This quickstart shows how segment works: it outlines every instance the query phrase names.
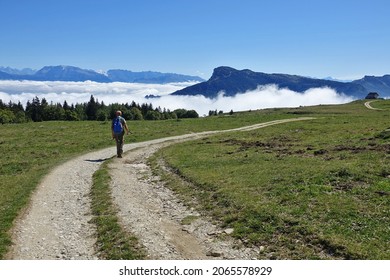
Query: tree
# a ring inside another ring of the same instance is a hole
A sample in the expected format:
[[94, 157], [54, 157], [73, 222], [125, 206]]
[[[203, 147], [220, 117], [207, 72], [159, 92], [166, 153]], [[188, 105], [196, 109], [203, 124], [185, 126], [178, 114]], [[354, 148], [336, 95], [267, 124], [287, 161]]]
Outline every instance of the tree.
[[194, 110], [188, 110], [188, 111], [185, 109], [178, 109], [174, 111], [179, 119], [182, 118], [197, 118], [199, 117], [198, 113]]
[[199, 117], [198, 113], [194, 110], [188, 110], [186, 116], [185, 114], [185, 118], [197, 118]]
[[145, 120], [160, 120], [161, 118], [161, 114], [157, 111], [153, 110], [149, 110], [149, 112], [148, 110], [145, 116]]
[[74, 111], [77, 115], [77, 119], [79, 120], [83, 120], [87, 119], [86, 112], [85, 114], [86, 110], [86, 105], [85, 103], [83, 104], [76, 104], [75, 107]]
[[43, 116], [42, 120], [45, 121], [49, 121], [56, 120], [56, 108], [55, 106], [51, 104], [52, 105], [48, 105], [44, 107], [43, 108]]
[[[17, 104], [11, 101], [7, 104], [0, 99], [0, 108], [2, 110], [2, 123], [15, 122], [19, 123], [31, 120], [35, 122], [57, 120], [67, 120], [71, 121], [78, 120], [97, 120], [104, 121], [108, 119], [113, 119], [116, 115], [116, 111], [120, 110], [123, 117], [127, 120], [164, 120], [182, 118], [198, 118], [199, 116], [197, 112], [193, 110], [178, 109], [173, 112], [165, 108], [157, 107], [153, 110], [153, 105], [147, 103], [140, 105], [134, 102], [123, 104], [116, 103], [108, 105], [101, 103], [91, 95], [89, 101], [81, 104], [78, 103], [69, 105], [66, 100], [62, 104], [58, 103], [54, 104], [51, 100], [50, 105], [44, 97], [41, 101], [37, 96], [31, 101], [27, 101], [25, 110], [20, 102]], [[13, 113], [10, 116], [9, 112]]]
[[187, 112], [187, 110], [183, 109], [176, 109], [175, 111], [174, 109], [174, 113], [178, 116], [176, 117], [179, 118], [179, 119], [184, 117]]
[[123, 116], [126, 120], [130, 120], [134, 118], [133, 117], [131, 111], [124, 106], [123, 107], [121, 111], [122, 113], [122, 118]]
[[168, 109], [167, 111], [165, 107], [162, 113], [162, 119], [177, 119], [177, 115], [173, 112], [172, 112]]
[[140, 110], [141, 109], [139, 109], [136, 107], [132, 107], [130, 110], [130, 111], [132, 115], [132, 119], [135, 120], [142, 120], [144, 119], [142, 114]]
[[99, 109], [97, 113], [97, 120], [100, 121], [106, 121], [108, 116], [108, 114], [105, 109]]
[[65, 118], [65, 111], [63, 107], [60, 103], [57, 103], [56, 107], [57, 111], [56, 109], [57, 120], [64, 120]]
[[97, 113], [99, 106], [98, 102], [96, 102], [93, 96], [94, 95], [91, 95], [90, 100], [87, 104], [85, 112], [86, 115], [88, 120], [96, 120], [97, 118]]
[[13, 112], [11, 110], [7, 109], [0, 109], [0, 123], [2, 124], [14, 122], [15, 118], [15, 116]]
[[71, 110], [71, 108], [68, 104], [66, 100], [65, 100], [63, 104], [63, 106], [62, 106], [65, 111], [70, 110]]
[[142, 113], [142, 114], [146, 120], [146, 115], [148, 111], [152, 111], [153, 109], [153, 108], [152, 104], [149, 104], [146, 103], [142, 104], [140, 109]]
[[26, 111], [31, 120], [35, 122], [41, 122], [43, 119], [43, 109], [40, 101], [38, 97], [36, 96], [37, 97], [33, 98], [32, 103], [28, 102], [26, 107]]
[[72, 110], [66, 110], [65, 113], [65, 120], [70, 121], [78, 121], [80, 120], [79, 116], [76, 111]]
[[18, 123], [22, 123], [26, 122], [26, 118], [25, 113], [22, 109], [22, 111], [19, 111], [15, 113], [15, 121], [13, 122]]

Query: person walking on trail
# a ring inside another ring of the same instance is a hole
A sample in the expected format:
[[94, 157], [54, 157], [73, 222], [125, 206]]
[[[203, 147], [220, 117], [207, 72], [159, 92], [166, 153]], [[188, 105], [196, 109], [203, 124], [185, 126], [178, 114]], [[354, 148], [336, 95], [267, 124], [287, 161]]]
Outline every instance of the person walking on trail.
[[117, 157], [120, 158], [122, 157], [123, 149], [124, 137], [125, 131], [126, 129], [127, 134], [129, 134], [129, 130], [126, 121], [122, 116], [122, 112], [121, 111], [117, 111], [116, 113], [116, 117], [113, 119], [112, 124], [112, 138], [115, 139], [117, 148]]

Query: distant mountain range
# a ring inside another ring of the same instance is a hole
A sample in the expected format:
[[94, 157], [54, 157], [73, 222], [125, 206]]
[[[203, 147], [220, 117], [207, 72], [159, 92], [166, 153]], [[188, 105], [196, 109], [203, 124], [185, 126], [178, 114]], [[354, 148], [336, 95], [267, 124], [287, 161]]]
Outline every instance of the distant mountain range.
[[311, 88], [329, 87], [341, 93], [361, 99], [366, 97], [369, 92], [373, 91], [377, 92], [381, 97], [386, 96], [390, 96], [390, 75], [386, 75], [382, 77], [365, 76], [364, 78], [350, 82], [342, 82], [330, 80], [310, 78], [301, 76], [284, 74], [269, 74], [258, 72], [254, 72], [248, 69], [242, 70], [237, 70], [230, 67], [223, 66], [215, 68], [211, 78], [207, 81], [190, 86], [172, 93], [172, 95], [202, 95], [209, 98], [215, 98], [220, 92], [224, 92], [225, 96], [233, 96], [239, 93], [245, 93], [246, 91], [255, 90], [259, 86], [275, 84], [280, 88], [286, 88], [298, 92], [303, 92]]
[[205, 80], [196, 76], [183, 75], [174, 73], [164, 73], [148, 71], [146, 72], [134, 72], [126, 70], [108, 70], [106, 74], [99, 73], [93, 70], [82, 69], [74, 66], [46, 66], [37, 71], [28, 68], [21, 70], [5, 67], [0, 67], [0, 80], [22, 80], [45, 81], [71, 81], [78, 82], [91, 80], [92, 81], [105, 83], [112, 82], [145, 83], [153, 83], [162, 84], [176, 82], [185, 82], [190, 81], [201, 82]]
[[30, 68], [16, 69], [8, 67], [1, 67], [0, 65], [0, 72], [4, 72], [9, 74], [24, 75], [32, 75], [36, 73], [38, 71]]
[[184, 82], [193, 81], [200, 82], [205, 80], [197, 76], [192, 76], [173, 73], [163, 73], [150, 71], [142, 72], [134, 72], [126, 70], [108, 70], [107, 73], [108, 78], [113, 81], [116, 81], [132, 83], [161, 83], [161, 84], [177, 82]]
[[153, 83], [162, 84], [176, 82], [182, 82], [193, 81], [198, 83], [175, 92], [171, 95], [202, 95], [208, 98], [216, 98], [221, 91], [227, 96], [233, 96], [239, 93], [244, 93], [250, 90], [254, 90], [261, 86], [274, 84], [281, 88], [286, 88], [298, 92], [303, 92], [311, 88], [315, 88], [328, 87], [346, 95], [361, 99], [366, 97], [369, 92], [377, 92], [380, 97], [390, 97], [390, 75], [385, 75], [381, 77], [371, 76], [366, 76], [358, 80], [344, 82], [335, 80], [311, 78], [296, 75], [280, 74], [270, 74], [248, 70], [237, 70], [233, 68], [224, 66], [215, 68], [213, 73], [210, 79], [206, 81], [199, 77], [170, 73], [164, 73], [148, 71], [142, 72], [134, 72], [127, 70], [109, 70], [105, 73], [99, 73], [93, 70], [87, 70], [72, 66], [46, 66], [37, 71], [27, 68], [20, 70], [7, 67], [0, 67], [0, 80], [22, 80], [45, 81], [72, 81], [79, 82], [88, 80], [103, 83], [116, 82], [139, 83]]

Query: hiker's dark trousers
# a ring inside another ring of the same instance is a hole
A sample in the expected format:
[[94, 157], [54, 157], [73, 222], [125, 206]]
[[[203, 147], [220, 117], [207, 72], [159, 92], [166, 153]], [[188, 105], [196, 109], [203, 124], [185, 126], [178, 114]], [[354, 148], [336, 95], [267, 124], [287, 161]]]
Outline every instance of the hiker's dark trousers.
[[124, 132], [120, 134], [115, 134], [114, 136], [116, 141], [117, 151], [117, 157], [122, 156], [123, 150], [124, 136]]

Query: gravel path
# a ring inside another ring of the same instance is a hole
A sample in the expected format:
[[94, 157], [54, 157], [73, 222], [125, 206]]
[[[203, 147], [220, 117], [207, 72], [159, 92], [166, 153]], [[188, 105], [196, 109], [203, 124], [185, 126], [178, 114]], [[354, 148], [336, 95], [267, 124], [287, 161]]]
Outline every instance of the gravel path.
[[[119, 210], [119, 217], [125, 227], [136, 235], [147, 250], [149, 259], [220, 259], [254, 259], [259, 252], [257, 250], [243, 249], [239, 250], [234, 248], [243, 246], [227, 236], [226, 232], [219, 229], [206, 218], [201, 216], [194, 209], [189, 209], [181, 203], [171, 191], [164, 187], [157, 177], [153, 177], [150, 169], [146, 163], [146, 159], [156, 150], [168, 143], [163, 144], [155, 144], [128, 152], [123, 160], [115, 160], [110, 165], [113, 181], [113, 199]], [[189, 225], [182, 225], [182, 220], [190, 216], [198, 218]]]
[[[124, 227], [137, 235], [147, 250], [150, 259], [207, 259], [211, 258], [230, 259], [253, 259], [261, 248], [243, 249], [233, 249], [240, 245], [228, 238], [230, 231], [224, 232], [219, 229], [205, 217], [202, 217], [192, 209], [187, 209], [158, 179], [153, 177], [149, 168], [146, 164], [147, 157], [162, 146], [172, 144], [178, 141], [190, 140], [221, 132], [223, 131], [211, 131], [166, 138], [139, 143], [128, 144], [124, 146], [125, 158], [113, 160], [110, 165], [113, 177], [112, 187], [114, 203], [118, 206], [120, 219]], [[89, 222], [91, 218], [89, 194], [93, 175], [103, 161], [114, 156], [117, 150], [113, 147], [80, 156], [57, 167], [45, 177], [32, 196], [30, 205], [20, 216], [13, 229], [13, 245], [5, 258], [10, 259], [84, 259], [98, 259], [94, 250], [95, 238], [95, 227]], [[298, 118], [269, 122], [226, 131], [246, 131], [286, 122], [308, 120], [314, 118]], [[181, 224], [182, 219], [188, 216], [198, 216], [195, 222], [187, 226]]]
[[369, 109], [374, 110], [382, 110], [384, 109], [375, 108], [371, 106], [371, 103], [376, 101], [378, 100], [371, 100], [373, 101], [368, 101], [364, 103], [364, 106]]

